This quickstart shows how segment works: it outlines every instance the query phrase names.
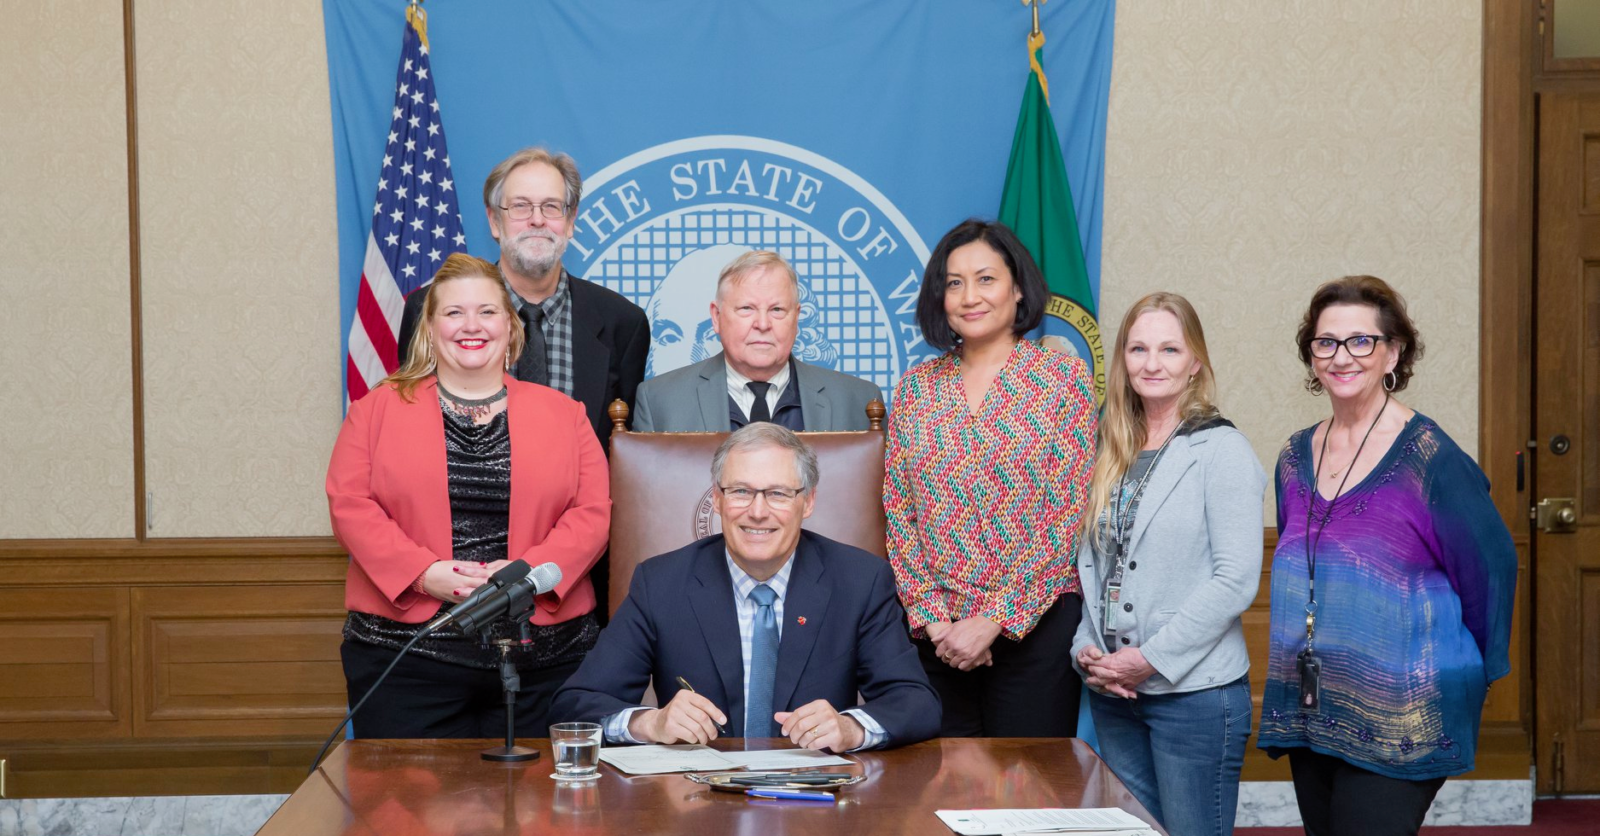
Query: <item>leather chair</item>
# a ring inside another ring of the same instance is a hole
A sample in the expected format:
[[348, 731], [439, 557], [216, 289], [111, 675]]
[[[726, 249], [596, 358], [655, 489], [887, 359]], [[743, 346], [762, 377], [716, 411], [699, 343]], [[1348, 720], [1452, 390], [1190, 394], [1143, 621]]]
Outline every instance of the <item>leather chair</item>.
[[[712, 503], [710, 464], [716, 450], [729, 433], [634, 433], [625, 429], [630, 407], [619, 399], [607, 409], [613, 425], [610, 453], [611, 490], [613, 502], [610, 535], [609, 612], [614, 613], [627, 593], [635, 567], [644, 560], [677, 549], [722, 530]], [[800, 434], [818, 454], [820, 475], [813, 515], [805, 522], [806, 529], [886, 557], [885, 520], [882, 504], [885, 406], [875, 400], [866, 407], [871, 429], [860, 432], [806, 432]]]

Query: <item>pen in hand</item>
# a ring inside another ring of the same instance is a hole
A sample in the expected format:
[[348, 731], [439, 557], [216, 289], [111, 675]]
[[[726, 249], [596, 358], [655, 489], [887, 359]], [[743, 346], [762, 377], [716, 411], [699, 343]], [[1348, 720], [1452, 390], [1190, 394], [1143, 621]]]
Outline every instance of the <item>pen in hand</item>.
[[[691, 693], [698, 693], [686, 679], [681, 676], [677, 676], [676, 680], [682, 689]], [[729, 732], [723, 724], [715, 724], [720, 734], [724, 736], [728, 736]]]

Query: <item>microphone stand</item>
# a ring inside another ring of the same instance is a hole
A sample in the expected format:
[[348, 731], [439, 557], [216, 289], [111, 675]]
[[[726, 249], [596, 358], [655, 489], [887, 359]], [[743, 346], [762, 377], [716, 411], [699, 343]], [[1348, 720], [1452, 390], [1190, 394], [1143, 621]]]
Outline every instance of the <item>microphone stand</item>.
[[[535, 749], [515, 745], [515, 718], [517, 695], [520, 690], [520, 676], [510, 655], [513, 643], [511, 639], [496, 639], [495, 643], [500, 651], [499, 667], [506, 710], [505, 742], [503, 746], [483, 750], [479, 756], [485, 761], [508, 763], [523, 762], [538, 759], [540, 753]], [[522, 645], [531, 644], [532, 639], [526, 615], [531, 606], [513, 617], [521, 620]]]

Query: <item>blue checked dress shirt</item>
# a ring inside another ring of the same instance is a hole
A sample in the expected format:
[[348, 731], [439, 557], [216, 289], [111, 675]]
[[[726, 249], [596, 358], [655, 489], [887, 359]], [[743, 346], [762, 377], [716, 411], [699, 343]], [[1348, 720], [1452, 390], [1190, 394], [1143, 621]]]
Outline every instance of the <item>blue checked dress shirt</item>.
[[[725, 556], [733, 587], [736, 612], [740, 633], [741, 653], [744, 675], [745, 705], [750, 705], [750, 677], [753, 654], [757, 605], [750, 595], [759, 582], [740, 569], [730, 556]], [[634, 713], [649, 708], [642, 706], [623, 710], [606, 718], [603, 724], [606, 741], [613, 743], [646, 743], [634, 737], [628, 732], [628, 721]], [[888, 739], [887, 732], [866, 712], [859, 708], [851, 708], [841, 712], [855, 718], [865, 731], [863, 744], [853, 751], [861, 751], [881, 747]], [[793, 565], [793, 555], [765, 584], [777, 594], [773, 607], [780, 640], [784, 622], [784, 602]], [[781, 734], [781, 728], [774, 734]]]

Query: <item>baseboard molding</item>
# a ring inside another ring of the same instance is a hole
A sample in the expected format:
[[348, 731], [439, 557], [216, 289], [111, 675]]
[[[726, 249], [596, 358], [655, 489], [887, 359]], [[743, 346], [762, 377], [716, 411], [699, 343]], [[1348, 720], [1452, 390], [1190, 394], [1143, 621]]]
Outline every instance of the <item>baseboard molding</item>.
[[[1522, 780], [1476, 780], [1450, 779], [1440, 790], [1424, 822], [1425, 826], [1492, 826], [1527, 825], [1531, 823], [1534, 788], [1531, 771], [1526, 771]], [[1292, 783], [1287, 781], [1252, 781], [1241, 784], [1236, 827], [1299, 827], [1301, 823]]]

